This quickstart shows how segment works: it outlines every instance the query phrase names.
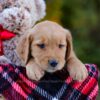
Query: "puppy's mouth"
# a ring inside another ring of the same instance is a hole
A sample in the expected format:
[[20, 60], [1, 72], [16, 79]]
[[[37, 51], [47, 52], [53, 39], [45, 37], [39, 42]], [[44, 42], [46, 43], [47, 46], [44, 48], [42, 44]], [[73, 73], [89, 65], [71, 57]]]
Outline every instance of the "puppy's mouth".
[[51, 73], [53, 73], [59, 70], [61, 70], [59, 67], [59, 66], [54, 67], [50, 66], [49, 65], [45, 71]]
[[48, 67], [46, 70], [46, 72], [52, 73], [57, 71], [57, 69], [56, 68]]
[[51, 65], [47, 63], [48, 64], [40, 64], [41, 67], [40, 68], [44, 71], [49, 73], [53, 73], [60, 70], [64, 67], [64, 64], [60, 63], [56, 64], [58, 65], [52, 64]]

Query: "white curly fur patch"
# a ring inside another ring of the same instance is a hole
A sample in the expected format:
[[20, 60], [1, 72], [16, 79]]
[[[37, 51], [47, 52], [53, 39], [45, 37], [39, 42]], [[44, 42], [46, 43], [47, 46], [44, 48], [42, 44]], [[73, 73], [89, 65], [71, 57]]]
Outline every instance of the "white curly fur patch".
[[[45, 4], [43, 0], [14, 0], [17, 1], [12, 3], [14, 4], [9, 6], [8, 4], [7, 8], [4, 8], [0, 13], [0, 24], [4, 26], [3, 27], [9, 30], [19, 34], [24, 33], [25, 30], [26, 32], [26, 30], [31, 28], [36, 22], [45, 16]], [[4, 2], [6, 5], [9, 0], [7, 1], [8, 0], [4, 0], [3, 2], [2, 0], [2, 5], [0, 7], [4, 6], [3, 5]]]
[[[32, 28], [36, 22], [43, 18], [45, 15], [46, 14], [45, 11], [46, 8], [44, 0], [0, 0], [0, 24], [3, 25], [4, 28], [11, 31], [12, 31], [19, 35], [13, 38], [14, 39], [7, 40], [3, 42], [4, 46], [4, 53], [5, 57], [1, 57], [0, 59], [0, 63], [4, 63], [9, 62], [13, 63], [17, 65], [23, 65], [18, 56], [16, 52], [16, 46], [18, 42], [18, 40], [20, 36], [20, 34], [24, 34], [27, 30]], [[7, 60], [8, 59], [10, 60]]]

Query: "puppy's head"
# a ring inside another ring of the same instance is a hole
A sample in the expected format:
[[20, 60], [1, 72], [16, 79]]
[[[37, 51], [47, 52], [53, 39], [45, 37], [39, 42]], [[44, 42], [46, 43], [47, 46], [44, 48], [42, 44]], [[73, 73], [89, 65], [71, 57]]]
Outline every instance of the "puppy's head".
[[65, 62], [69, 61], [69, 60], [74, 54], [72, 46], [72, 38], [70, 32], [59, 25], [53, 22], [47, 21], [45, 21], [40, 23], [36, 25], [35, 26], [35, 27], [28, 32], [29, 33], [22, 36], [20, 41], [17, 47], [17, 52], [18, 52], [20, 57], [24, 62], [26, 65], [31, 57], [35, 59], [33, 60], [44, 70], [48, 72], [54, 72], [63, 68], [65, 63]]

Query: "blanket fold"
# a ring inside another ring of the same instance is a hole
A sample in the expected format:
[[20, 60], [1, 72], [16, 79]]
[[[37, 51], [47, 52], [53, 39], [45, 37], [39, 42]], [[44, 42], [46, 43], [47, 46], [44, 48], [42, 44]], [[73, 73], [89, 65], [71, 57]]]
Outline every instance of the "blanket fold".
[[88, 70], [89, 75], [88, 76], [83, 82], [80, 82], [73, 80], [72, 79], [69, 75], [66, 69], [65, 68], [60, 71], [57, 72], [52, 74], [48, 73], [39, 81], [38, 82], [30, 80], [26, 75], [26, 71], [24, 67], [14, 65], [10, 64], [4, 65], [0, 65], [0, 94], [1, 94], [8, 100], [96, 100], [96, 98], [98, 91], [98, 71], [96, 65], [92, 64], [87, 64], [85, 65]]

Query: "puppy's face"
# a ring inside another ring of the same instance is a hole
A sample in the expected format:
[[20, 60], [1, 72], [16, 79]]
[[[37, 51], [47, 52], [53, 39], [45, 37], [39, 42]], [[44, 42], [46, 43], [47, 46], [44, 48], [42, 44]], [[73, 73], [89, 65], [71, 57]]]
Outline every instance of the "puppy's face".
[[61, 29], [57, 30], [55, 29], [57, 28], [52, 27], [44, 26], [46, 27], [42, 27], [38, 28], [41, 30], [39, 31], [38, 29], [38, 33], [37, 31], [35, 35], [34, 33], [33, 39], [34, 38], [31, 45], [31, 54], [34, 58], [34, 59], [36, 62], [42, 69], [47, 71], [48, 72], [54, 72], [63, 68], [65, 63], [65, 57], [67, 44], [66, 39], [66, 34]]
[[29, 57], [32, 57], [36, 63], [40, 66], [40, 68], [48, 72], [54, 72], [63, 68], [65, 63], [65, 57], [66, 59], [65, 55], [69, 56], [68, 55], [68, 52], [70, 47], [69, 46], [68, 44], [71, 42], [67, 42], [72, 40], [69, 40], [71, 36], [69, 32], [59, 25], [53, 22], [47, 21], [43, 21], [45, 22], [42, 22], [36, 25], [35, 26], [32, 30], [23, 36], [20, 42], [19, 41], [18, 49], [17, 47], [20, 56], [22, 60], [26, 63], [28, 63], [29, 59], [32, 59]]

